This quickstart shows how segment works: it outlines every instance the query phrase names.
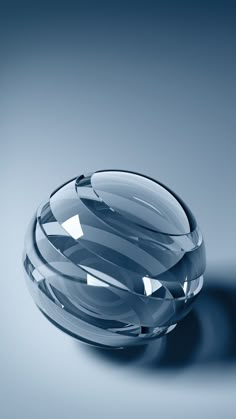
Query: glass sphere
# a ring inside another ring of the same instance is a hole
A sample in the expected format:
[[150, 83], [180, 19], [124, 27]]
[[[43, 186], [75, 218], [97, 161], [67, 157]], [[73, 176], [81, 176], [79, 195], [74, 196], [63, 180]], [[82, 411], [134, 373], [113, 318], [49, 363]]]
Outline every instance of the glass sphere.
[[36, 304], [41, 311], [52, 323], [65, 332], [82, 341], [97, 346], [119, 348], [146, 343], [171, 331], [179, 321], [190, 311], [192, 304], [202, 287], [205, 267], [205, 249], [202, 235], [191, 212], [182, 200], [168, 188], [155, 180], [137, 173], [114, 170], [106, 170], [80, 176], [67, 182], [52, 193], [48, 201], [40, 206], [28, 229], [25, 242], [24, 266], [28, 286]]

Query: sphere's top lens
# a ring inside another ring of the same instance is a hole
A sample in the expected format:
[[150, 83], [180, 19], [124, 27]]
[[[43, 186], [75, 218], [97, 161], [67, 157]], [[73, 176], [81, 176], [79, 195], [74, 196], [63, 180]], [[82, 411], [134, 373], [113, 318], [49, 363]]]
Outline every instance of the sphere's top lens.
[[195, 220], [189, 209], [181, 201], [178, 197], [156, 181], [135, 173], [120, 171], [100, 171], [94, 173], [91, 177], [91, 183], [92, 187], [96, 193], [111, 209], [135, 223], [150, 229], [164, 234], [175, 235], [184, 235], [190, 233], [196, 226]]

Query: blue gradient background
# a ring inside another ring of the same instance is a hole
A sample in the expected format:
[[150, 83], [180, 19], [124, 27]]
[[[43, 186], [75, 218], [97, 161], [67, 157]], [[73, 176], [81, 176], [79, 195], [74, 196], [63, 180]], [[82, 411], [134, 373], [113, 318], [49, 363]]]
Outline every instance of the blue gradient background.
[[[107, 419], [130, 418], [234, 418], [236, 406], [236, 309], [235, 210], [236, 146], [235, 137], [236, 11], [235, 2], [172, 1], [48, 2], [8, 2], [0, 1], [0, 40], [1, 62], [0, 70], [1, 206], [1, 274], [0, 419], [55, 418]], [[208, 266], [205, 289], [198, 301], [196, 309], [171, 335], [142, 350], [118, 352], [102, 351], [79, 344], [53, 327], [35, 307], [25, 286], [21, 259], [25, 229], [36, 207], [61, 183], [81, 173], [105, 168], [117, 168], [138, 171], [158, 179], [178, 193], [194, 212], [204, 234], [207, 248]]]

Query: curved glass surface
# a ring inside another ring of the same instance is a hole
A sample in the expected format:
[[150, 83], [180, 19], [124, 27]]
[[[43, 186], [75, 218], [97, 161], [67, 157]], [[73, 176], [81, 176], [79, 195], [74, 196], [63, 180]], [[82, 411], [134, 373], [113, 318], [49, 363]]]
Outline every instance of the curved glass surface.
[[168, 189], [156, 181], [139, 174], [121, 171], [100, 171], [92, 174], [82, 175], [66, 183], [53, 192], [49, 200], [40, 206], [28, 229], [25, 242], [24, 264], [28, 286], [37, 305], [45, 316], [60, 329], [85, 342], [99, 346], [112, 347], [122, 347], [143, 343], [163, 335], [173, 329], [174, 325], [188, 313], [203, 284], [203, 275], [205, 268], [205, 249], [202, 235], [192, 214], [183, 201]]

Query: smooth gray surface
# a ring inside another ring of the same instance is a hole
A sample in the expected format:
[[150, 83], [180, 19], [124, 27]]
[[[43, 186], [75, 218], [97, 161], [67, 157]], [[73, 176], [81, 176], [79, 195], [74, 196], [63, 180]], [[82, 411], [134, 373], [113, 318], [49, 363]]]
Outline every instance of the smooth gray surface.
[[[103, 355], [74, 341], [53, 327], [36, 308], [25, 286], [21, 258], [25, 229], [36, 207], [61, 183], [81, 173], [106, 168], [117, 168], [137, 171], [156, 178], [170, 187], [185, 200], [195, 215], [204, 234], [207, 248], [209, 282], [225, 284], [227, 277], [235, 294], [235, 232], [236, 228], [235, 207], [236, 148], [235, 137], [235, 9], [230, 3], [204, 4], [157, 7], [152, 4], [137, 6], [114, 2], [113, 6], [78, 8], [66, 6], [34, 8], [2, 6], [0, 31], [1, 37], [0, 117], [1, 155], [1, 255], [2, 273], [1, 278], [0, 415], [1, 419], [86, 418], [196, 418], [200, 417], [233, 418], [236, 406], [235, 391], [236, 375], [234, 346], [232, 359], [220, 356], [214, 361], [214, 341], [219, 335], [221, 354], [229, 341], [219, 332], [235, 325], [235, 309], [230, 316], [210, 298], [205, 321], [212, 347], [207, 340], [197, 361], [180, 368], [148, 368], [133, 365], [132, 356], [117, 362], [115, 357]], [[182, 350], [188, 357], [189, 345], [188, 336], [184, 336]], [[229, 338], [235, 343], [235, 327]], [[155, 348], [151, 348], [148, 357], [152, 358]]]

